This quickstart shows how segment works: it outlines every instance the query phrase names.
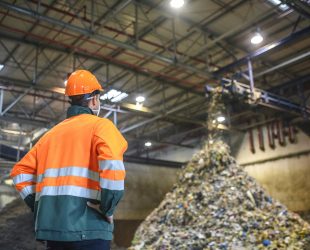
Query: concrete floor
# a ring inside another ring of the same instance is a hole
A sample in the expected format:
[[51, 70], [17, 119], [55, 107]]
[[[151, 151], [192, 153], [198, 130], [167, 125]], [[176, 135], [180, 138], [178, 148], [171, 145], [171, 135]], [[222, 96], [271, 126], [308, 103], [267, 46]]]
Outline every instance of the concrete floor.
[[[29, 209], [19, 197], [13, 201], [5, 206], [0, 212], [0, 249], [13, 250], [45, 250], [45, 244], [40, 242], [35, 241], [34, 236], [34, 231], [33, 216]], [[123, 246], [129, 246], [134, 233], [135, 229], [140, 222], [138, 224], [135, 222], [118, 222], [117, 220], [115, 230], [117, 236], [115, 237], [119, 243]], [[114, 250], [123, 250], [127, 248], [123, 247], [120, 247], [113, 243], [111, 249]]]

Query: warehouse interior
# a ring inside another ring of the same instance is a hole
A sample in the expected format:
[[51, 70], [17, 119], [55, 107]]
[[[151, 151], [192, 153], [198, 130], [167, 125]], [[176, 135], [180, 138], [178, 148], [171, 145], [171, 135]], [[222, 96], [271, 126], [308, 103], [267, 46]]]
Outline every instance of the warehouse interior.
[[[75, 69], [86, 69], [95, 74], [104, 89], [101, 99], [100, 117], [111, 119], [129, 143], [124, 158], [126, 170], [126, 195], [119, 205], [115, 215], [114, 249], [124, 249], [130, 247], [136, 229], [159, 204], [177, 181], [182, 169], [205, 144], [213, 144], [207, 122], [210, 117], [221, 134], [221, 138], [230, 146], [230, 150], [238, 165], [259, 183], [273, 199], [278, 200], [291, 211], [300, 214], [305, 221], [310, 221], [310, 182], [310, 33], [310, 1], [293, 0], [79, 0], [5, 0], [0, 2], [0, 225], [18, 229], [15, 211], [10, 213], [10, 207], [18, 206], [22, 218], [29, 219], [24, 213], [29, 213], [14, 188], [9, 175], [12, 168], [48, 130], [66, 118], [66, 111], [70, 104], [64, 94], [67, 78]], [[41, 249], [41, 243], [30, 242], [19, 248], [20, 239], [11, 233], [13, 238], [7, 237], [0, 244], [0, 248], [8, 246], [10, 240], [16, 242], [14, 249]], [[219, 87], [225, 108], [219, 106], [210, 113], [210, 97]]]

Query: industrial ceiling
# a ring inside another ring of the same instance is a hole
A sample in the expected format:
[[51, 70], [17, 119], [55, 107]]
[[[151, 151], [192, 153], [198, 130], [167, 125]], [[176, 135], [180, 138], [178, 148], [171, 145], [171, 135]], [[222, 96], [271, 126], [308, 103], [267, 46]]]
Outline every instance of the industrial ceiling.
[[[185, 148], [194, 148], [205, 133], [205, 123], [207, 108], [205, 93], [205, 85], [220, 86], [221, 79], [237, 77], [239, 82], [250, 84], [246, 76], [250, 62], [253, 69], [253, 78], [255, 87], [278, 94], [299, 105], [309, 106], [310, 54], [310, 10], [309, 1], [233, 0], [187, 0], [181, 9], [172, 9], [168, 0], [61, 0], [23, 1], [0, 1], [0, 86], [0, 125], [1, 131], [0, 144], [27, 150], [49, 128], [65, 118], [68, 99], [63, 95], [66, 77], [76, 69], [87, 69], [93, 72], [107, 92], [113, 89], [129, 95], [119, 102], [104, 101], [101, 115], [113, 120], [129, 142], [128, 156], [140, 157], [151, 151], [163, 150], [170, 146]], [[254, 114], [239, 111], [234, 113], [236, 118], [232, 123], [241, 124]], [[250, 42], [250, 36], [259, 30], [264, 38], [262, 43], [255, 45]], [[142, 106], [137, 107], [135, 98], [141, 94], [146, 98]], [[146, 150], [144, 143], [149, 140], [153, 142], [153, 148]]]

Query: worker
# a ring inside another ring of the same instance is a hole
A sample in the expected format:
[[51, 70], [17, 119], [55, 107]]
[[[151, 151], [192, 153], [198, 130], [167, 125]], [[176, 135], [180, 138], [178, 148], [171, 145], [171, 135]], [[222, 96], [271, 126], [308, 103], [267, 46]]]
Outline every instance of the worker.
[[35, 239], [46, 241], [47, 250], [77, 250], [102, 250], [109, 249], [114, 227], [113, 220], [113, 215], [116, 207], [123, 195], [124, 191], [125, 168], [123, 162], [123, 155], [127, 148], [127, 142], [118, 130], [110, 120], [98, 117], [100, 110], [100, 94], [103, 90], [96, 78], [91, 72], [84, 70], [77, 70], [70, 75], [67, 81], [65, 93], [70, 99], [71, 106], [67, 109], [67, 118], [47, 132], [23, 158], [13, 167], [11, 174], [14, 184], [21, 196], [34, 213], [35, 223]]

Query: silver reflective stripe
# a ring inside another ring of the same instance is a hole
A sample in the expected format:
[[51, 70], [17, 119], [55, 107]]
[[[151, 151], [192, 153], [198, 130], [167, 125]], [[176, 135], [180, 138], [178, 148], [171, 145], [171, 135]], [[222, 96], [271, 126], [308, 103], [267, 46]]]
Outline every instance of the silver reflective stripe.
[[125, 170], [124, 166], [123, 161], [119, 160], [102, 160], [100, 161], [99, 162], [100, 170]]
[[112, 180], [100, 178], [100, 187], [105, 189], [114, 190], [124, 190], [124, 180]]
[[44, 173], [44, 174], [39, 175], [37, 181], [38, 183], [42, 181], [44, 177], [50, 177], [69, 176], [74, 176], [83, 177], [91, 179], [95, 181], [99, 181], [99, 173], [88, 169], [89, 168], [79, 167], [66, 167], [64, 168], [54, 168], [46, 169]]
[[35, 192], [35, 185], [29, 185], [31, 186], [27, 186], [23, 188], [20, 192], [21, 197], [24, 199], [30, 194], [36, 193]]
[[15, 185], [16, 185], [23, 182], [34, 181], [36, 180], [36, 176], [31, 174], [20, 174], [18, 175], [14, 177], [13, 176], [13, 181]]
[[100, 200], [100, 191], [81, 187], [67, 185], [69, 186], [47, 186], [43, 187], [42, 191], [38, 193], [36, 193], [36, 201], [40, 199], [41, 196], [50, 196], [67, 195], [85, 198], [91, 199], [95, 199]]

